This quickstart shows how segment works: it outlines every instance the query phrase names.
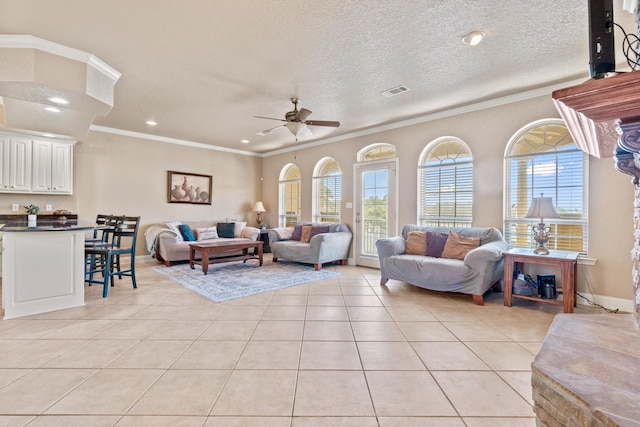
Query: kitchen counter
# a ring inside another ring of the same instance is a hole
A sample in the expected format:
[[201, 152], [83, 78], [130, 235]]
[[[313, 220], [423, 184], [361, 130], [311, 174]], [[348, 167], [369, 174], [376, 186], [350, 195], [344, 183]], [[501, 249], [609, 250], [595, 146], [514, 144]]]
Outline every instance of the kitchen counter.
[[4, 320], [84, 305], [84, 247], [85, 231], [96, 228], [95, 224], [70, 220], [40, 219], [35, 224], [20, 219], [7, 221], [0, 230], [2, 237], [2, 302], [4, 310]]
[[86, 222], [75, 220], [37, 220], [34, 224], [26, 220], [15, 220], [4, 223], [0, 223], [0, 231], [5, 232], [31, 232], [54, 231], [83, 230], [91, 230], [97, 228], [95, 223]]

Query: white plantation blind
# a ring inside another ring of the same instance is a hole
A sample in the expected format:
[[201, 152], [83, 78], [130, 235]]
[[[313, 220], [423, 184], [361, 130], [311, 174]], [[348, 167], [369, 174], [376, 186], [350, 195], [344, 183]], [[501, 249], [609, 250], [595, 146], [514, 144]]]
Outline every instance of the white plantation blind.
[[544, 219], [544, 223], [551, 228], [551, 238], [547, 246], [551, 249], [587, 252], [588, 247], [587, 180], [588, 159], [586, 154], [578, 150], [563, 122], [556, 120], [550, 120], [535, 123], [516, 134], [507, 150], [505, 161], [506, 174], [505, 189], [505, 219], [504, 234], [507, 241], [514, 247], [534, 247], [531, 226], [537, 224], [539, 220], [524, 218], [533, 197], [552, 197], [554, 205], [560, 217], [556, 219]]
[[313, 220], [316, 222], [340, 222], [341, 216], [341, 195], [342, 191], [341, 170], [337, 161], [332, 158], [326, 158], [319, 161], [314, 171], [313, 184]]
[[281, 170], [279, 185], [279, 227], [291, 227], [301, 220], [301, 177], [299, 169], [295, 164], [288, 164]]
[[471, 226], [472, 222], [473, 190], [473, 160], [470, 149], [463, 141], [450, 137], [446, 137], [435, 140], [426, 147], [421, 157], [418, 169], [418, 204], [419, 208], [418, 217], [419, 224], [433, 226], [462, 227]]

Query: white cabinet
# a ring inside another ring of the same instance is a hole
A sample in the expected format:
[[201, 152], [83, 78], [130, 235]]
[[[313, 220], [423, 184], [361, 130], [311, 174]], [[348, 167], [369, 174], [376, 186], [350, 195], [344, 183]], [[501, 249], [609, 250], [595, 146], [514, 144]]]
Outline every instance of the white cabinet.
[[33, 140], [32, 154], [33, 160], [32, 167], [33, 173], [31, 189], [33, 193], [47, 193], [72, 194], [72, 145], [66, 143], [44, 140]]
[[73, 174], [73, 141], [57, 141], [36, 137], [0, 132], [0, 192], [55, 194], [72, 194]]
[[0, 156], [2, 156], [0, 163], [0, 191], [5, 192], [30, 192], [31, 188], [31, 173], [32, 157], [31, 153], [32, 145], [32, 140], [27, 137], [2, 133], [0, 136]]

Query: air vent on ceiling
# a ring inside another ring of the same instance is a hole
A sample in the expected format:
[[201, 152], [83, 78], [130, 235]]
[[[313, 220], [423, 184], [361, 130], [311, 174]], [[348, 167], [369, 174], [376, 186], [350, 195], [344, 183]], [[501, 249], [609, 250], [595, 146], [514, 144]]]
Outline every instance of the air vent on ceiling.
[[385, 96], [386, 97], [390, 97], [409, 91], [409, 88], [403, 85], [401, 85], [381, 92], [381, 94]]

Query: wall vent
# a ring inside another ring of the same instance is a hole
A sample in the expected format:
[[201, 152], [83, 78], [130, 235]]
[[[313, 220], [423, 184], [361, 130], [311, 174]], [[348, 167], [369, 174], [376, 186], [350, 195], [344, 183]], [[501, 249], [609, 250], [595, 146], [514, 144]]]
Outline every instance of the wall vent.
[[403, 85], [402, 85], [395, 87], [382, 92], [380, 93], [386, 97], [390, 97], [409, 91], [409, 88]]

